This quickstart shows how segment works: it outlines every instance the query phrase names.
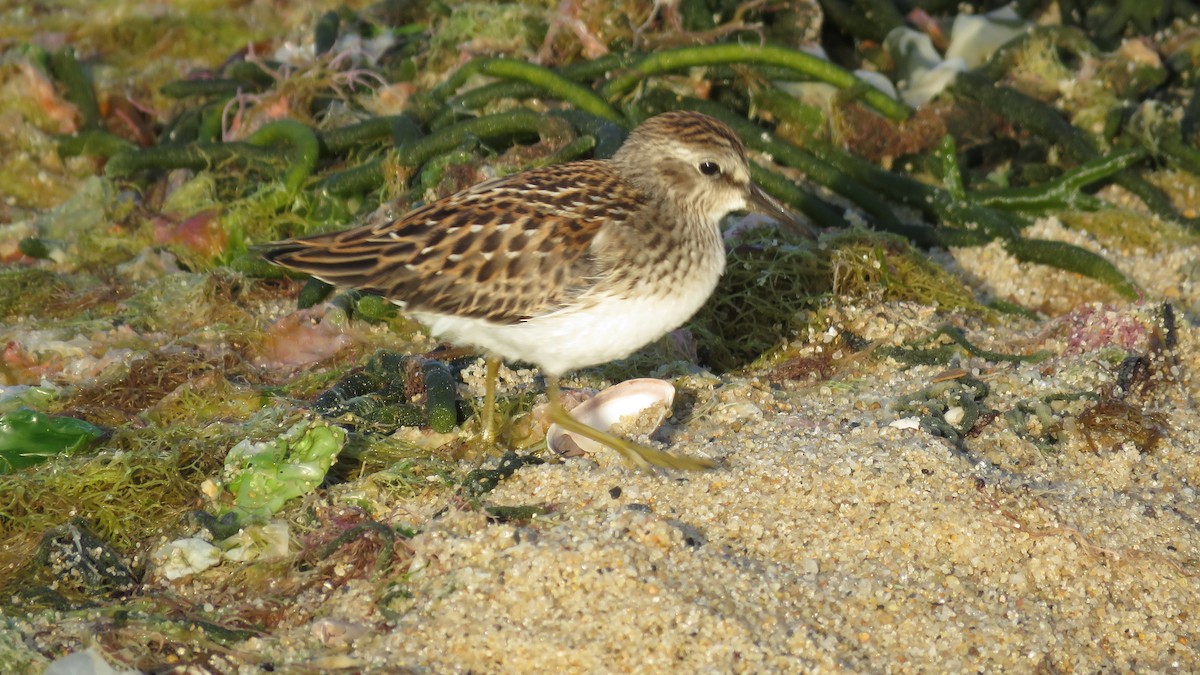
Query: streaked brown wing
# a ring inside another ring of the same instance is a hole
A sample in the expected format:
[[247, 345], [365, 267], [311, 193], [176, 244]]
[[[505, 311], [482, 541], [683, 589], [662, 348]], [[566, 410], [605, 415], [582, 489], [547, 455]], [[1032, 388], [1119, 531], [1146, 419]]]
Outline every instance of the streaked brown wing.
[[376, 292], [415, 311], [428, 311], [511, 323], [555, 309], [594, 283], [590, 246], [603, 225], [624, 223], [640, 200], [633, 188], [621, 180], [607, 161], [584, 161], [539, 169], [488, 181], [413, 211], [395, 221], [281, 242], [264, 255], [271, 262], [310, 274], [331, 284]]

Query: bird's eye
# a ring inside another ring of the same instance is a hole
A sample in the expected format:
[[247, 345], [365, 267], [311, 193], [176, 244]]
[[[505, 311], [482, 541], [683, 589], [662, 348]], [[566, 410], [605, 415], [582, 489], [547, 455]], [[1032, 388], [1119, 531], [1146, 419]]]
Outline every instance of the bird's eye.
[[717, 163], [710, 161], [705, 161], [700, 163], [698, 168], [702, 174], [709, 176], [715, 176], [721, 173], [721, 168]]

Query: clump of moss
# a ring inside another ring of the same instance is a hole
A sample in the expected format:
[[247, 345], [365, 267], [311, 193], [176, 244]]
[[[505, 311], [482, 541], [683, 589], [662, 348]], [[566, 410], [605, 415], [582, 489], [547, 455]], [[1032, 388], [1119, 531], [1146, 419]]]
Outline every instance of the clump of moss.
[[[245, 420], [269, 404], [270, 398], [257, 386], [246, 382], [240, 371], [233, 376], [241, 382], [234, 384], [224, 363], [218, 363], [210, 370], [191, 373], [190, 377], [177, 388], [143, 411], [140, 416], [150, 422], [160, 426], [175, 425], [202, 425], [214, 419], [231, 420]], [[197, 367], [202, 368], [213, 364], [198, 360]]]
[[769, 382], [777, 383], [800, 380], [821, 381], [830, 379], [836, 371], [835, 354], [838, 350], [834, 349], [821, 349], [813, 353], [786, 353], [790, 350], [785, 350], [777, 354], [778, 357], [765, 374]]
[[1174, 224], [1156, 219], [1151, 216], [1117, 208], [1094, 211], [1079, 211], [1063, 212], [1059, 216], [1064, 225], [1090, 233], [1106, 245], [1129, 249], [1142, 249], [1153, 252], [1161, 251], [1170, 246], [1180, 244], [1195, 237]]
[[35, 470], [0, 476], [0, 540], [7, 542], [0, 554], [0, 597], [13, 590], [11, 572], [30, 559], [43, 533], [63, 524], [77, 514], [86, 514], [91, 532], [117, 549], [127, 550], [146, 537], [176, 525], [184, 513], [197, 506], [199, 483], [219, 469], [224, 451], [245, 434], [211, 426], [205, 430], [190, 428], [129, 428], [118, 430], [106, 444], [106, 451], [98, 455], [52, 458]]
[[103, 381], [87, 386], [67, 401], [67, 414], [106, 426], [118, 426], [126, 423], [156, 404], [187, 382], [216, 369], [223, 370], [227, 364], [207, 360], [190, 351], [167, 351], [148, 354], [132, 362], [126, 375], [114, 381]]
[[458, 64], [463, 53], [497, 56], [529, 57], [536, 51], [547, 30], [546, 10], [540, 6], [514, 3], [455, 2], [448, 15], [439, 20], [433, 30], [425, 63], [428, 76], [440, 78], [442, 73]]
[[5, 318], [29, 315], [53, 305], [68, 289], [67, 281], [57, 273], [41, 267], [19, 267], [0, 271], [0, 318]]
[[[114, 268], [144, 252], [151, 241], [150, 228], [135, 229], [124, 226], [137, 209], [137, 199], [127, 192], [121, 192], [109, 179], [93, 175], [72, 183], [72, 190], [52, 206], [45, 209], [25, 223], [32, 230], [32, 235], [47, 251], [45, 257], [53, 261], [56, 271], [65, 272], [87, 271], [97, 278], [76, 281], [77, 290], [85, 282], [96, 283], [96, 279], [109, 280]], [[4, 184], [4, 172], [0, 169], [0, 185]], [[3, 150], [4, 141], [0, 137], [0, 154]]]
[[772, 234], [759, 230], [730, 243], [725, 273], [713, 295], [691, 322], [689, 328], [697, 340], [699, 358], [705, 365], [720, 371], [737, 368], [751, 361], [790, 335], [806, 310], [813, 308], [820, 297], [830, 290], [828, 261], [807, 245], [778, 239]]
[[888, 302], [905, 301], [929, 305], [949, 310], [957, 309], [982, 310], [971, 291], [959, 279], [912, 248], [907, 241], [895, 236], [879, 233], [864, 233], [851, 231], [837, 236], [830, 241], [833, 250], [830, 260], [832, 275], [832, 292], [839, 297], [864, 298]]
[[339, 359], [334, 363], [325, 363], [322, 368], [306, 369], [287, 381], [281, 390], [284, 395], [297, 399], [312, 399], [325, 390], [335, 385], [352, 370], [361, 366], [362, 354], [355, 350], [344, 350], [356, 352], [348, 359]]
[[[345, 457], [357, 461], [357, 475], [361, 480], [353, 486], [356, 493], [364, 491], [372, 496], [372, 502], [381, 508], [385, 497], [406, 498], [436, 490], [445, 490], [455, 482], [453, 476], [459, 469], [457, 463], [448, 458], [394, 436], [369, 435], [365, 437], [354, 437], [346, 448]], [[505, 419], [503, 411], [498, 408], [497, 413], [498, 418]], [[336, 474], [342, 468], [335, 465], [333, 470]], [[342, 476], [348, 480], [353, 476]]]
[[1143, 455], [1153, 451], [1164, 438], [1167, 421], [1164, 415], [1147, 412], [1123, 400], [1110, 399], [1093, 405], [1078, 416], [1075, 425], [1090, 451], [1096, 452], [1118, 448], [1126, 443], [1131, 443]]
[[[160, 93], [161, 85], [179, 77], [181, 70], [199, 67], [216, 67], [226, 58], [249, 45], [265, 44], [294, 27], [308, 22], [325, 2], [310, 3], [294, 12], [277, 6], [236, 4], [218, 0], [214, 2], [174, 3], [157, 12], [137, 12], [131, 3], [117, 2], [108, 11], [90, 12], [87, 21], [80, 22], [64, 17], [62, 30], [69, 32], [77, 51], [82, 54], [103, 54], [105, 69], [96, 69], [94, 76], [101, 90], [129, 87], [124, 79], [130, 71], [138, 73], [136, 84], [140, 89], [131, 95], [153, 109], [168, 109], [171, 103]], [[119, 85], [106, 82], [109, 77], [122, 78]]]
[[126, 323], [139, 332], [164, 332], [175, 335], [181, 335], [202, 328], [233, 331], [236, 338], [239, 331], [248, 331], [254, 324], [254, 320], [242, 303], [254, 299], [245, 297], [247, 286], [239, 276], [220, 273], [204, 274], [174, 273], [164, 275], [146, 282], [140, 290], [123, 302]]
[[1111, 113], [1125, 101], [1141, 97], [1164, 82], [1169, 75], [1159, 55], [1140, 40], [1126, 40], [1116, 51], [1105, 53], [1095, 50], [1088, 42], [1064, 37], [1062, 33], [1034, 32], [1013, 51], [1008, 77], [1014, 87], [1040, 100], [1057, 100], [1057, 106], [1067, 114], [1073, 126], [1099, 134], [1111, 125]]
[[95, 170], [87, 160], [62, 162], [56, 151], [55, 134], [68, 133], [75, 129], [78, 111], [58, 95], [46, 74], [28, 59], [16, 59], [0, 63], [0, 117], [4, 118], [5, 129], [0, 135], [0, 155], [6, 160], [0, 164], [0, 184], [10, 204], [28, 208], [48, 208], [61, 203], [72, 194], [80, 177]]
[[865, 299], [871, 302], [909, 301], [949, 309], [984, 310], [961, 281], [914, 249], [904, 239], [884, 233], [849, 231], [824, 238], [818, 250], [805, 243], [788, 242], [763, 233], [751, 233], [730, 244], [726, 271], [714, 295], [688, 326], [696, 337], [701, 362], [717, 370], [728, 370], [746, 365], [785, 341], [806, 322], [805, 316], [831, 295], [840, 299]]
[[[1008, 76], [1015, 88], [1041, 100], [1046, 100], [1061, 97], [1063, 105], [1076, 127], [1089, 128], [1098, 123], [1102, 125], [1104, 112], [1113, 109], [1118, 101], [1116, 95], [1107, 89], [1104, 81], [1096, 77], [1080, 77], [1078, 73], [1064, 63], [1058, 44], [1052, 37], [1043, 35], [1025, 40], [1014, 57]], [[1079, 53], [1080, 58], [1096, 63], [1095, 56]]]

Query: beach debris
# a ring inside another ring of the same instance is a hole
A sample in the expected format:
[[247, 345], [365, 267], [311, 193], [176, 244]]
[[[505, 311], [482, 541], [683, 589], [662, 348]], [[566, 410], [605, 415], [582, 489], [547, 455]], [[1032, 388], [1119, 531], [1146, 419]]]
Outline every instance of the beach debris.
[[[670, 412], [675, 392], [674, 385], [667, 381], [651, 378], [637, 378], [620, 383], [606, 389], [574, 408], [570, 413], [574, 418], [596, 429], [607, 432], [617, 427], [622, 431], [647, 434], [657, 429]], [[559, 454], [573, 456], [583, 453], [595, 453], [599, 447], [597, 443], [564, 430], [554, 423], [546, 435], [547, 447]]]

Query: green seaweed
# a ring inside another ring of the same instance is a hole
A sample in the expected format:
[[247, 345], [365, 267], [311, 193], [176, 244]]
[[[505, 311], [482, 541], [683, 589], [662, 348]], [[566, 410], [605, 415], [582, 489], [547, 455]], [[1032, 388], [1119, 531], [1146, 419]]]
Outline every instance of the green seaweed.
[[[100, 452], [56, 457], [48, 460], [47, 468], [0, 476], [0, 536], [11, 545], [0, 553], [0, 564], [7, 566], [28, 553], [42, 531], [60, 525], [73, 515], [86, 512], [97, 535], [124, 549], [161, 530], [195, 505], [198, 484], [220, 467], [222, 446], [228, 438], [210, 428], [201, 432], [186, 424], [173, 427], [124, 428], [115, 430]], [[247, 433], [240, 429], [236, 431], [238, 437]]]
[[502, 456], [494, 469], [476, 469], [464, 477], [460, 485], [461, 491], [470, 499], [475, 499], [494, 489], [504, 480], [512, 476], [516, 471], [525, 466], [538, 465], [545, 463], [543, 459], [532, 454], [521, 455], [510, 450]]
[[354, 316], [372, 323], [379, 323], [397, 317], [398, 309], [395, 304], [378, 295], [372, 294], [365, 294], [358, 298], [354, 306]]
[[38, 237], [28, 237], [21, 239], [18, 243], [18, 250], [25, 256], [35, 259], [49, 259], [51, 251], [49, 246], [46, 241]]
[[403, 426], [428, 426], [441, 433], [451, 432], [458, 425], [457, 380], [446, 364], [416, 356], [408, 356], [389, 350], [380, 350], [375, 353], [363, 368], [352, 371], [313, 399], [313, 407], [324, 416], [357, 425], [360, 430], [390, 433]]
[[105, 169], [106, 175], [116, 178], [129, 177], [144, 171], [161, 171], [180, 168], [199, 170], [216, 167], [232, 161], [251, 162], [261, 165], [284, 161], [284, 155], [268, 148], [261, 148], [242, 143], [223, 143], [199, 142], [193, 144], [178, 146], [158, 146], [150, 148], [132, 148], [118, 152], [110, 157]]
[[319, 56], [329, 52], [334, 45], [337, 39], [341, 22], [340, 17], [336, 11], [330, 10], [321, 15], [314, 28], [314, 53]]
[[[924, 364], [922, 365], [945, 364], [957, 353], [956, 347], [971, 355], [991, 361], [1037, 363], [1051, 357], [1051, 352], [1039, 351], [1029, 355], [1004, 353], [981, 349], [968, 340], [961, 329], [951, 325], [945, 325], [927, 336], [918, 340], [910, 347], [880, 347], [875, 353], [881, 357], [892, 358], [911, 365]], [[935, 343], [940, 336], [951, 339], [952, 345], [921, 346]]]
[[397, 540], [397, 533], [392, 527], [373, 521], [367, 521], [350, 527], [318, 550], [315, 556], [317, 560], [325, 560], [332, 556], [338, 549], [359, 538], [366, 534], [374, 533], [384, 541], [376, 558], [372, 575], [377, 577], [387, 572], [393, 561], [394, 551], [394, 545]]
[[[154, 148], [121, 150], [112, 156], [106, 166], [106, 173], [113, 177], [128, 177], [143, 171], [161, 171], [174, 168], [205, 169], [231, 161], [248, 161], [264, 164], [284, 164], [288, 166], [282, 178], [283, 196], [293, 194], [300, 189], [314, 168], [319, 154], [319, 142], [314, 132], [304, 125], [292, 120], [277, 120], [262, 127], [242, 143], [198, 143], [181, 146], [158, 146]], [[285, 150], [276, 146], [290, 146]]]
[[233, 78], [216, 78], [214, 79], [196, 79], [175, 81], [164, 85], [160, 88], [160, 93], [171, 98], [208, 97], [215, 97], [226, 99], [245, 92], [253, 92], [260, 91], [266, 88], [265, 84], [243, 79]]
[[58, 150], [62, 157], [71, 157], [81, 155], [90, 155], [108, 158], [121, 152], [133, 150], [135, 146], [130, 142], [102, 129], [86, 129], [72, 135], [64, 136], [59, 139]]
[[1024, 238], [1017, 238], [1004, 241], [1005, 249], [1022, 262], [1050, 265], [1067, 271], [1074, 272], [1093, 278], [1106, 284], [1126, 299], [1136, 299], [1139, 293], [1136, 287], [1111, 263], [1101, 256], [1074, 245], [1065, 242]]
[[[514, 110], [462, 121], [437, 130], [429, 135], [411, 139], [397, 146], [390, 154], [391, 161], [402, 167], [417, 167], [432, 161], [437, 157], [461, 150], [465, 143], [472, 143], [478, 140], [500, 140], [531, 136], [548, 137], [570, 131], [570, 126], [559, 118], [542, 116], [528, 110]], [[338, 196], [359, 194], [377, 189], [385, 180], [383, 159], [373, 159], [359, 166], [325, 177], [319, 184], [319, 189]]]
[[1035, 213], [1053, 210], [1074, 209], [1097, 210], [1104, 206], [1104, 201], [1082, 191], [1086, 187], [1110, 177], [1114, 174], [1142, 161], [1147, 155], [1145, 151], [1134, 149], [1114, 152], [1085, 163], [1042, 185], [974, 192], [968, 196], [974, 203], [987, 207]]
[[[983, 106], [1008, 119], [1061, 146], [1071, 158], [1080, 163], [1093, 162], [1099, 155], [1095, 141], [1062, 117], [1060, 113], [1047, 105], [1011, 88], [1003, 87], [975, 74], [963, 73], [958, 76], [952, 88], [955, 93], [979, 102]], [[1113, 174], [1113, 180], [1140, 198], [1150, 209], [1164, 218], [1184, 222], [1195, 220], [1183, 218], [1163, 193], [1131, 170], [1125, 169]]]
[[856, 89], [863, 100], [889, 118], [897, 120], [907, 119], [911, 112], [905, 105], [864, 83], [851, 73], [832, 63], [804, 52], [773, 45], [719, 44], [666, 50], [648, 55], [630, 67], [630, 72], [612, 79], [602, 87], [602, 95], [609, 100], [614, 100], [624, 95], [651, 75], [694, 67], [741, 63], [781, 66], [844, 89]]
[[857, 0], [850, 2], [843, 0], [822, 0], [821, 7], [829, 21], [848, 34], [858, 38], [881, 42], [893, 28], [905, 25], [905, 21], [893, 4], [882, 0]]
[[68, 417], [48, 415], [26, 407], [0, 414], [0, 475], [36, 465], [56, 455], [78, 452], [107, 435], [106, 431], [85, 421]]
[[289, 166], [282, 179], [283, 186], [288, 196], [293, 195], [299, 191], [314, 169], [320, 153], [319, 142], [315, 133], [308, 127], [293, 120], [276, 120], [261, 127], [247, 139], [246, 143], [252, 146], [268, 147], [280, 145], [290, 146], [291, 153], [286, 156], [286, 162]]
[[538, 88], [550, 96], [570, 103], [577, 108], [617, 124], [627, 124], [624, 116], [609, 105], [605, 100], [590, 89], [551, 70], [521, 61], [498, 59], [474, 59], [466, 64], [430, 95], [435, 100], [443, 100], [473, 75], [480, 74], [520, 81]]
[[[313, 307], [327, 299], [334, 292], [335, 287], [319, 279], [313, 278], [309, 278], [304, 285], [297, 297], [297, 309], [307, 309]], [[255, 257], [261, 260], [261, 256], [255, 254]]]
[[855, 230], [822, 237], [824, 252], [768, 230], [747, 233], [730, 241], [726, 271], [713, 295], [688, 325], [697, 341], [702, 362], [720, 372], [740, 367], [777, 348], [808, 322], [807, 316], [830, 297], [916, 302], [946, 309], [983, 310], [963, 283], [910, 247], [904, 240], [893, 235]]
[[76, 56], [74, 48], [70, 46], [65, 46], [49, 54], [48, 64], [55, 78], [63, 84], [67, 100], [76, 106], [81, 116], [81, 129], [90, 130], [99, 128], [101, 124], [101, 116], [93, 85]]
[[457, 396], [457, 382], [447, 366], [439, 361], [427, 361], [422, 366], [425, 387], [426, 407], [429, 423], [432, 429], [440, 433], [448, 433], [458, 425]]
[[[917, 392], [902, 397], [894, 406], [897, 415], [913, 414], [919, 418], [920, 427], [928, 433], [951, 440], [961, 450], [965, 451], [965, 438], [987, 410], [982, 403], [991, 391], [986, 383], [974, 377], [964, 376], [933, 384]], [[957, 425], [948, 421], [945, 414], [953, 408], [960, 409], [962, 416]]]
[[1100, 401], [1099, 397], [1096, 393], [1088, 391], [1053, 393], [1034, 398], [1020, 401], [1003, 415], [1010, 429], [1019, 437], [1031, 443], [1044, 453], [1054, 452], [1064, 437], [1062, 420], [1065, 412], [1059, 409], [1062, 405], [1084, 401]]
[[424, 134], [416, 124], [415, 118], [410, 115], [377, 116], [354, 124], [319, 131], [319, 138], [323, 155], [339, 155], [354, 149], [372, 146], [383, 140], [393, 140], [397, 143], [414, 139]]
[[245, 440], [231, 448], [225, 459], [224, 487], [232, 496], [232, 503], [228, 512], [235, 513], [241, 519], [266, 518], [282, 509], [286, 502], [309, 492], [321, 483], [346, 441], [346, 432], [340, 428], [321, 421], [302, 420], [274, 439], [261, 442]]
[[810, 246], [773, 237], [768, 234], [732, 242], [725, 271], [712, 297], [687, 325], [696, 339], [699, 355], [704, 364], [719, 371], [731, 370], [752, 361], [788, 337], [801, 320], [803, 311], [814, 307], [819, 298], [829, 290], [828, 268]]

